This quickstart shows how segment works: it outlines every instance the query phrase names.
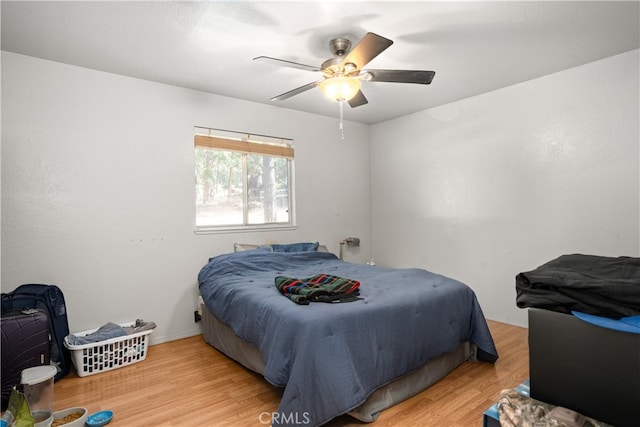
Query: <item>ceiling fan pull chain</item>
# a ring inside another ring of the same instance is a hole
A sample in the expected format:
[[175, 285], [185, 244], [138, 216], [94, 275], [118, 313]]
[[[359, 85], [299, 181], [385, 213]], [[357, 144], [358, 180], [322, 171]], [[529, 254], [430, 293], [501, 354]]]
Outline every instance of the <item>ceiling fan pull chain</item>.
[[340, 113], [340, 123], [339, 125], [341, 140], [344, 141], [345, 137], [344, 138], [343, 119], [343, 106], [344, 102], [345, 101], [341, 100], [337, 103], [339, 103]]

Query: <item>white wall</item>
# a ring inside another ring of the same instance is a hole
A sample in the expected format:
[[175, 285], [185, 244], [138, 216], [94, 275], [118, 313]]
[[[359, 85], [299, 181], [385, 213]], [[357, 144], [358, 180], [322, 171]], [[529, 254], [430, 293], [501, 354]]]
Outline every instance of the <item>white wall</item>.
[[[200, 333], [192, 318], [197, 293], [196, 274], [209, 257], [230, 251], [234, 241], [248, 242], [319, 240], [337, 253], [340, 239], [353, 235], [362, 238], [362, 247], [346, 254], [349, 261], [364, 262], [373, 254], [378, 264], [399, 267], [419, 266], [462, 280], [474, 288], [488, 318], [526, 326], [525, 312], [515, 307], [515, 274], [532, 269], [564, 252], [639, 256], [640, 215], [638, 50], [497, 91], [372, 126], [346, 122], [347, 142], [339, 141], [337, 119], [288, 110], [2, 52], [2, 133], [1, 150], [2, 292], [28, 282], [58, 284], [65, 292], [72, 331], [97, 327], [106, 322], [144, 318], [159, 323], [151, 341], [155, 343]], [[206, 126], [295, 138], [298, 229], [293, 231], [204, 235], [194, 235], [193, 125]]]
[[[48, 283], [60, 285], [66, 296], [71, 331], [78, 331], [98, 327], [109, 321], [122, 322], [142, 318], [155, 321], [159, 326], [152, 336], [152, 344], [200, 333], [192, 318], [196, 306], [197, 274], [209, 257], [231, 251], [233, 243], [319, 241], [337, 254], [340, 240], [350, 235], [362, 238], [362, 246], [346, 253], [345, 259], [362, 263], [370, 257], [371, 244], [369, 126], [345, 122], [346, 142], [339, 141], [338, 119], [319, 116], [96, 71], [2, 51], [2, 292], [8, 292], [23, 283]], [[296, 140], [295, 170], [298, 229], [294, 231], [200, 235], [194, 235], [193, 125], [288, 137]]]
[[524, 83], [372, 126], [372, 190], [374, 255], [378, 264], [394, 266], [418, 266], [459, 279], [474, 288], [487, 318], [526, 326], [526, 311], [515, 307], [515, 276], [565, 253], [583, 253], [610, 256], [639, 256], [639, 180], [639, 54], [636, 50]]

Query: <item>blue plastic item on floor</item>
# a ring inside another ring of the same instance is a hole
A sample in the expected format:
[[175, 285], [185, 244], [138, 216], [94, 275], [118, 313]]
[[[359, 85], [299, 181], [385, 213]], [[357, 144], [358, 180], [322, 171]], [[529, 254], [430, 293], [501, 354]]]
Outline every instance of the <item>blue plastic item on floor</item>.
[[101, 411], [93, 414], [88, 417], [86, 424], [91, 427], [98, 427], [103, 426], [110, 422], [113, 416], [113, 412], [109, 410], [104, 410], [106, 411]]

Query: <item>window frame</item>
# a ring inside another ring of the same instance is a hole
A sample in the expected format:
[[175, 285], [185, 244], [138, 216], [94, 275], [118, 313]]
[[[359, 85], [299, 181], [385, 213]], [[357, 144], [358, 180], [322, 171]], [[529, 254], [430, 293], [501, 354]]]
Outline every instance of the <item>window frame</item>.
[[[195, 171], [195, 150], [202, 148], [223, 151], [237, 152], [242, 154], [243, 206], [243, 224], [217, 225], [197, 225], [197, 219], [198, 215], [195, 209], [197, 205], [197, 185], [194, 185], [194, 228], [196, 234], [204, 234], [259, 231], [296, 229], [295, 201], [294, 156], [293, 140], [289, 138], [276, 137], [210, 128], [196, 127], [194, 133], [194, 173]], [[288, 212], [289, 222], [253, 224], [248, 223], [248, 178], [247, 156], [253, 154], [263, 155], [287, 159], [288, 175]]]

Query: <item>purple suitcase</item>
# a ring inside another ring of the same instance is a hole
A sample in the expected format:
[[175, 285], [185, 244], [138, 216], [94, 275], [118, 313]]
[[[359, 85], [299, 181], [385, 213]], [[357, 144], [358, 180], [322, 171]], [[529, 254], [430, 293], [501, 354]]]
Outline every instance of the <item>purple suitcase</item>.
[[6, 408], [11, 391], [14, 386], [20, 383], [22, 370], [32, 367], [49, 364], [50, 360], [50, 327], [47, 314], [43, 310], [30, 309], [22, 311], [14, 311], [2, 314], [0, 321], [1, 337], [1, 388], [2, 410]]

